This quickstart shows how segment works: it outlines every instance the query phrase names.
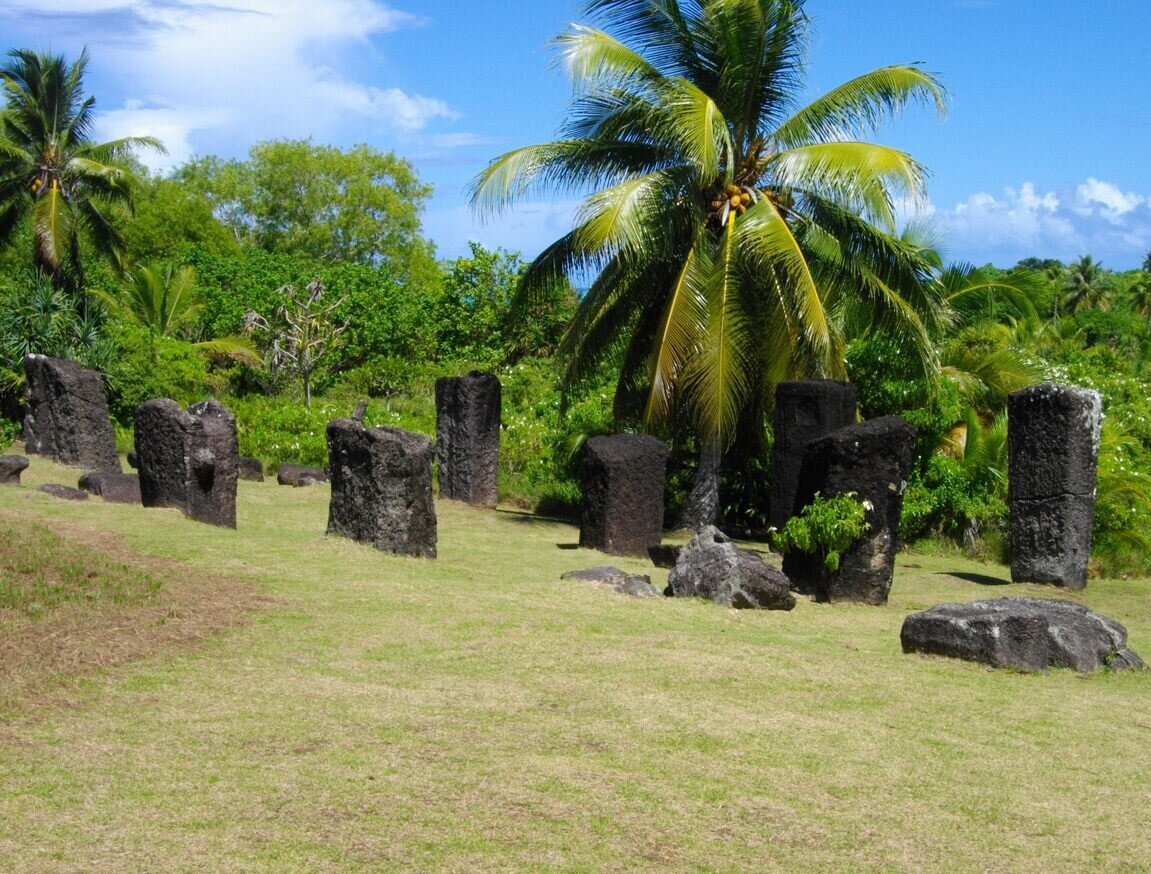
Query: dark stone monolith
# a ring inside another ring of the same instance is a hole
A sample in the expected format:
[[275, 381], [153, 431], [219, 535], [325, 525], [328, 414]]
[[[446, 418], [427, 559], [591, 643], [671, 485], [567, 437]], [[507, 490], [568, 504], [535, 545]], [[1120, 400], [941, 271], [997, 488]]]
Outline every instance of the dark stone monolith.
[[338, 419], [327, 425], [331, 492], [327, 532], [370, 544], [382, 551], [432, 558], [437, 555], [437, 522], [432, 492], [432, 465], [435, 444], [430, 437], [400, 429], [384, 427], [368, 428], [350, 419]]
[[768, 510], [769, 524], [778, 529], [796, 512], [795, 499], [805, 450], [810, 442], [856, 421], [856, 389], [851, 383], [831, 380], [800, 380], [782, 382], [777, 386], [773, 427], [772, 476]]
[[493, 374], [474, 371], [465, 376], [440, 378], [436, 381], [435, 390], [437, 420], [436, 439], [439, 491], [441, 497], [465, 501], [476, 506], [495, 507], [497, 502], [501, 404], [501, 384]]
[[1011, 575], [1013, 582], [1046, 583], [1073, 589], [1085, 588], [1091, 546], [1101, 414], [1101, 394], [1092, 390], [1046, 383], [1012, 393], [1008, 398], [1008, 485], [1011, 526]]
[[50, 358], [40, 355], [27, 355], [24, 360], [27, 381], [28, 403], [24, 424], [25, 449], [27, 453], [48, 456], [58, 462], [89, 470], [121, 470], [116, 445], [115, 432], [109, 414], [100, 374], [71, 361]]
[[135, 416], [135, 444], [142, 502], [145, 507], [175, 507], [194, 520], [223, 527], [236, 528], [236, 498], [239, 458], [235, 419], [223, 405], [212, 399], [194, 405], [185, 410], [171, 399], [154, 399], [140, 405]]
[[665, 482], [668, 448], [659, 439], [644, 435], [622, 434], [590, 438], [585, 445], [583, 463], [580, 545], [616, 555], [648, 556], [649, 547], [659, 544], [662, 538]]
[[912, 464], [916, 429], [899, 417], [883, 417], [847, 426], [809, 443], [802, 465], [796, 497], [797, 511], [808, 504], [818, 492], [827, 499], [850, 493], [866, 507], [867, 529], [859, 540], [841, 555], [838, 571], [830, 572], [817, 555], [793, 551], [784, 555], [783, 570], [796, 590], [813, 595], [820, 601], [847, 601], [878, 605], [885, 604], [891, 587], [903, 494]]

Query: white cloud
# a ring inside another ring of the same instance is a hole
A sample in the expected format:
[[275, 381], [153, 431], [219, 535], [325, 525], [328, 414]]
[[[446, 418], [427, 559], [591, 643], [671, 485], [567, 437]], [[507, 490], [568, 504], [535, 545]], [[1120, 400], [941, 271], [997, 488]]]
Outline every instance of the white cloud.
[[1073, 208], [1078, 214], [1086, 216], [1096, 214], [1115, 225], [1121, 225], [1126, 215], [1147, 201], [1144, 197], [1130, 192], [1124, 193], [1115, 185], [1089, 177], [1086, 183], [1078, 185], [1075, 192], [1075, 204]]
[[403, 142], [433, 133], [434, 124], [455, 120], [460, 115], [441, 99], [381, 83], [360, 82], [352, 72], [357, 61], [379, 52], [372, 40], [426, 23], [422, 17], [373, 0], [168, 0], [2, 0], [0, 22], [37, 20], [36, 31], [50, 31], [54, 22], [71, 32], [82, 32], [105, 81], [100, 94], [116, 93], [121, 106], [108, 111], [104, 99], [97, 105], [99, 130], [109, 137], [146, 133], [162, 138], [170, 151], [167, 159], [145, 158], [155, 167], [173, 167], [195, 154], [241, 154], [253, 143], [268, 139], [313, 137], [322, 143]]
[[1138, 265], [1151, 247], [1151, 205], [1146, 197], [1123, 190], [1114, 184], [1090, 178], [1084, 183], [1058, 191], [1042, 191], [1029, 181], [1017, 188], [1005, 188], [999, 196], [980, 191], [947, 209], [932, 204], [919, 214], [928, 216], [941, 233], [954, 260], [1009, 266], [1026, 257], [1054, 257], [1066, 261], [1088, 253], [1115, 269], [1131, 269]]

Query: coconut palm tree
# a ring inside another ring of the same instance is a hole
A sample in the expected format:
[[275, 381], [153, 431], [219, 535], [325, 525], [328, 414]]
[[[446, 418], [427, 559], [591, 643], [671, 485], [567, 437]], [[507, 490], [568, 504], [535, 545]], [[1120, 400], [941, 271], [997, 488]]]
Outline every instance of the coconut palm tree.
[[871, 329], [895, 329], [925, 367], [935, 366], [928, 331], [940, 307], [938, 286], [922, 253], [896, 236], [895, 201], [924, 193], [925, 169], [905, 153], [870, 142], [867, 137], [911, 102], [926, 102], [943, 111], [946, 93], [936, 79], [916, 66], [889, 66], [861, 75], [801, 107], [809, 22], [801, 0], [590, 0], [585, 8], [593, 24], [574, 24], [556, 39], [558, 54], [577, 90], [559, 140], [514, 150], [495, 159], [472, 183], [472, 203], [483, 212], [497, 211], [533, 193], [577, 192], [586, 197], [573, 227], [532, 263], [519, 287], [520, 302], [542, 293], [556, 277], [593, 278], [564, 341], [565, 388], [571, 390], [596, 377], [605, 362], [617, 367], [616, 412], [658, 433], [686, 411], [712, 458], [770, 408], [778, 381], [799, 376], [844, 378], [845, 325], [862, 311]]
[[1111, 310], [1110, 290], [1105, 283], [1105, 273], [1102, 263], [1095, 261], [1091, 255], [1084, 255], [1069, 265], [1066, 279], [1067, 291], [1062, 302], [1069, 312], [1074, 313], [1082, 309]]
[[8, 242], [23, 221], [32, 223], [33, 267], [51, 277], [57, 287], [66, 287], [76, 297], [83, 286], [81, 239], [89, 239], [98, 251], [117, 260], [124, 244], [117, 222], [117, 210], [131, 205], [135, 175], [116, 163], [137, 147], [164, 150], [160, 142], [153, 137], [131, 137], [98, 144], [91, 142], [94, 98], [84, 97], [83, 80], [88, 61], [86, 50], [70, 65], [61, 57], [20, 49], [9, 51], [9, 61], [0, 68], [6, 105], [0, 113], [0, 244]]

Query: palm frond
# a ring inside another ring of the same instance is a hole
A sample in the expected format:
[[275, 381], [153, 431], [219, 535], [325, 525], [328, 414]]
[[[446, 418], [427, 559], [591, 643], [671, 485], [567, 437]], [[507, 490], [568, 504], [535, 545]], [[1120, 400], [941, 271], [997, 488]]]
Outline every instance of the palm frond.
[[806, 144], [830, 142], [871, 134], [913, 102], [932, 104], [941, 117], [946, 111], [948, 96], [940, 80], [915, 65], [895, 65], [882, 67], [852, 79], [824, 94], [800, 110], [775, 130], [775, 139], [785, 150]]

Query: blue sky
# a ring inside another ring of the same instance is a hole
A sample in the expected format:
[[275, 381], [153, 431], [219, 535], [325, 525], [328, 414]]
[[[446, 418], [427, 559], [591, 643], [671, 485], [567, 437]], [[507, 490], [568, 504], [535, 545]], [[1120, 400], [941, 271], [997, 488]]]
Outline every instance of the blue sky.
[[[436, 189], [423, 218], [442, 258], [466, 254], [468, 239], [531, 256], [568, 229], [574, 202], [535, 202], [482, 224], [469, 211], [462, 188], [492, 157], [511, 148], [553, 138], [571, 90], [561, 70], [551, 67], [547, 41], [581, 15], [582, 0], [61, 0], [0, 0], [2, 45], [75, 55], [87, 45], [91, 58], [87, 83], [99, 109], [99, 138], [148, 133], [166, 141], [169, 166], [196, 156], [244, 157], [251, 145], [262, 140], [305, 137], [343, 147], [362, 142], [407, 157]], [[940, 76], [951, 94], [951, 108], [943, 120], [927, 109], [913, 109], [882, 132], [879, 141], [909, 151], [931, 170], [930, 203], [925, 206], [942, 235], [948, 260], [1009, 266], [1027, 255], [1069, 260], [1088, 253], [1112, 269], [1136, 268], [1151, 249], [1151, 69], [1146, 57], [1151, 31], [1151, 5], [1144, 0], [807, 0], [814, 24], [808, 82], [810, 97], [878, 65], [917, 62]]]

